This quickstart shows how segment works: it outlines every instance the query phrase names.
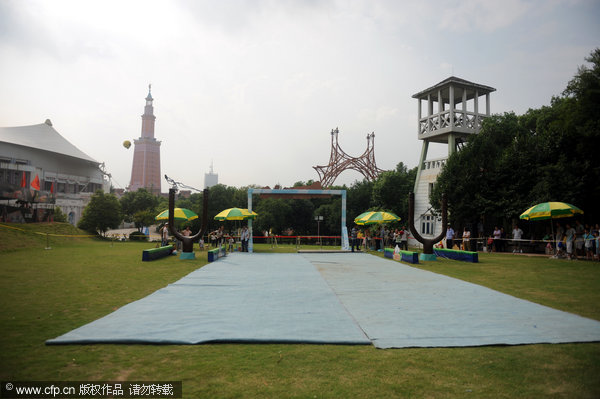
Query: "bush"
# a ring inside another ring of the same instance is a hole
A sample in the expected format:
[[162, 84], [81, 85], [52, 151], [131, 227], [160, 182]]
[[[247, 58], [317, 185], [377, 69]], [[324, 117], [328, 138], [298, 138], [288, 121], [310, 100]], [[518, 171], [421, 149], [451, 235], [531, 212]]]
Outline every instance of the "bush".
[[134, 240], [147, 241], [148, 237], [143, 233], [138, 231], [133, 231], [133, 232], [129, 234], [129, 240]]
[[62, 212], [61, 208], [59, 206], [55, 206], [53, 210], [53, 221], [56, 222], [66, 223], [67, 221], [67, 216], [66, 214]]

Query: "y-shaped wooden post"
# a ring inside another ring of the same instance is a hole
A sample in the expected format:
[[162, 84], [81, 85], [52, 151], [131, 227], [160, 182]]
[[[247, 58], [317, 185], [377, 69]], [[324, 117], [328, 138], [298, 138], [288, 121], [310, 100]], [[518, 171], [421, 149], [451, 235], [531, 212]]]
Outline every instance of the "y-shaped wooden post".
[[423, 238], [418, 232], [414, 224], [414, 193], [409, 193], [409, 225], [411, 232], [415, 239], [423, 244], [423, 254], [425, 255], [421, 260], [435, 260], [435, 256], [433, 250], [433, 245], [444, 238], [447, 230], [447, 198], [446, 193], [442, 194], [442, 232], [437, 237], [430, 239]]
[[174, 203], [175, 189], [171, 188], [169, 191], [169, 212], [168, 227], [170, 233], [182, 242], [182, 249], [184, 253], [193, 253], [193, 243], [199, 240], [206, 232], [208, 225], [207, 219], [208, 203], [208, 189], [204, 189], [203, 194], [203, 199], [202, 222], [201, 227], [197, 234], [190, 236], [184, 236], [177, 231], [174, 226]]

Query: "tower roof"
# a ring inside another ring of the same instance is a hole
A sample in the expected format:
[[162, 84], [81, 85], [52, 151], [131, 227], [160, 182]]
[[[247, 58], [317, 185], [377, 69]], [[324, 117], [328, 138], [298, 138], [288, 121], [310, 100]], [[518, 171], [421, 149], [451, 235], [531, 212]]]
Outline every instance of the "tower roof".
[[153, 99], [151, 93], [151, 84], [148, 85], [149, 91], [147, 97], [145, 99], [148, 101], [152, 101]]
[[440, 82], [435, 85], [417, 93], [412, 96], [412, 98], [421, 98], [428, 94], [432, 92], [437, 92], [437, 90], [448, 86], [452, 83], [456, 84], [456, 85], [471, 89], [477, 89], [480, 95], [490, 93], [496, 91], [496, 89], [492, 87], [484, 85], [471, 82], [464, 79], [453, 76], [451, 76], [446, 79]]
[[99, 162], [95, 160], [80, 150], [58, 133], [53, 127], [49, 119], [45, 121], [47, 122], [35, 125], [11, 127], [0, 127], [0, 142], [4, 142], [56, 153], [69, 156], [98, 164]]

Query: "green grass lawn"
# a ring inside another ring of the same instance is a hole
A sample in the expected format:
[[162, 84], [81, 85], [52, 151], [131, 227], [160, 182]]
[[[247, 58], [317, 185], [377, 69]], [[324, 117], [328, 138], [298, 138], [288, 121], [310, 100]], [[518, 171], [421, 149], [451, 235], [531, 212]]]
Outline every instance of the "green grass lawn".
[[[225, 398], [266, 397], [333, 398], [353, 397], [476, 398], [600, 398], [600, 343], [547, 345], [500, 346], [470, 348], [451, 348], [379, 350], [371, 346], [250, 344], [165, 345], [85, 345], [45, 346], [45, 340], [56, 337], [162, 288], [205, 264], [207, 254], [198, 252], [195, 261], [182, 261], [173, 256], [150, 262], [141, 262], [141, 250], [155, 245], [147, 243], [113, 243], [96, 239], [56, 237], [51, 241], [52, 250], [45, 250], [45, 236], [30, 238], [27, 233], [0, 228], [0, 251], [0, 320], [2, 327], [0, 338], [0, 379], [35, 381], [82, 380], [182, 380], [184, 398], [216, 397]], [[580, 261], [574, 262], [508, 255], [480, 254], [480, 263], [472, 264], [445, 260], [420, 264], [419, 268], [456, 277], [552, 307], [600, 320], [600, 264]], [[278, 252], [295, 251], [295, 246], [279, 246]], [[256, 245], [256, 251], [271, 251], [271, 247]]]

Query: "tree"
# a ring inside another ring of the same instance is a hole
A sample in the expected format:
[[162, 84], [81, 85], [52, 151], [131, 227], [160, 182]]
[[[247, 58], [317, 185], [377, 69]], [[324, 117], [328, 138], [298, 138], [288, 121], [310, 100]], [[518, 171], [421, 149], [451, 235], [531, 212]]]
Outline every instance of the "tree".
[[[448, 197], [448, 210], [451, 223], [455, 225], [475, 225], [482, 214], [486, 216], [486, 220], [492, 224], [499, 224], [506, 216], [513, 217], [523, 206], [522, 192], [528, 192], [530, 188], [525, 189], [528, 173], [523, 174], [521, 169], [529, 167], [526, 160], [516, 161], [520, 155], [511, 153], [511, 149], [526, 145], [517, 138], [526, 130], [519, 126], [519, 119], [513, 112], [495, 116], [485, 119], [481, 133], [470, 137], [464, 149], [451, 156], [437, 179], [430, 200], [437, 210], [441, 202], [441, 194], [445, 192]], [[525, 181], [519, 180], [521, 176]]]
[[104, 194], [103, 190], [98, 190], [91, 198], [89, 203], [84, 209], [82, 217], [78, 223], [78, 227], [84, 230], [95, 233], [100, 232], [103, 236], [109, 229], [118, 227], [122, 220], [121, 207], [118, 199], [112, 194]]
[[156, 221], [155, 217], [157, 213], [155, 211], [147, 210], [143, 210], [135, 213], [133, 217], [133, 220], [136, 226], [149, 226], [155, 223]]
[[258, 231], [271, 230], [276, 234], [281, 234], [286, 228], [293, 227], [292, 214], [292, 208], [287, 200], [279, 198], [263, 198], [257, 205], [255, 209], [259, 216], [256, 221], [255, 225]]
[[347, 209], [348, 225], [351, 225], [355, 217], [371, 208], [372, 206], [372, 195], [374, 183], [364, 179], [361, 181], [355, 181], [347, 190]]
[[62, 210], [59, 206], [55, 206], [53, 210], [53, 221], [56, 222], [61, 222], [66, 223], [67, 221], [67, 216], [66, 214], [62, 212]]
[[142, 224], [139, 217], [137, 219], [133, 216], [140, 212], [149, 212], [154, 213], [154, 217], [158, 213], [157, 210], [159, 203], [159, 198], [144, 188], [141, 188], [132, 192], [128, 192], [123, 195], [120, 200], [120, 204], [122, 209], [122, 213], [126, 222], [133, 222], [140, 232], [142, 228], [148, 224]]
[[383, 210], [388, 210], [393, 212], [400, 216], [402, 221], [407, 221], [408, 213], [408, 194], [412, 191], [416, 177], [417, 168], [409, 169], [401, 162], [397, 164], [396, 170], [383, 172], [373, 184], [372, 195], [372, 205], [377, 208]]
[[311, 226], [314, 222], [313, 214], [314, 208], [313, 202], [309, 199], [293, 199], [291, 200], [287, 200], [291, 208], [291, 216], [289, 220], [290, 224], [288, 227], [292, 227], [297, 234], [309, 234], [311, 230]]
[[[322, 216], [323, 220], [320, 224], [320, 235], [340, 235], [341, 233], [340, 229], [341, 223], [341, 198], [336, 197], [321, 205], [314, 211], [314, 216]], [[318, 226], [313, 216], [310, 230], [312, 234], [316, 233]], [[347, 212], [347, 224], [352, 224], [353, 218]]]
[[564, 96], [576, 99], [580, 106], [582, 114], [588, 115], [589, 122], [598, 121], [600, 118], [600, 110], [597, 106], [600, 102], [600, 48], [596, 48], [585, 60], [592, 64], [590, 67], [583, 65], [578, 68], [578, 72], [568, 84], [563, 93]]
[[301, 181], [298, 181], [293, 184], [293, 187], [297, 187], [308, 186], [312, 185], [314, 182], [314, 180], [310, 179], [309, 180], [305, 182]]
[[221, 222], [218, 222], [213, 219], [215, 215], [223, 210], [234, 207], [239, 207], [246, 208], [240, 204], [235, 203], [237, 196], [236, 194], [239, 189], [221, 184], [217, 184], [217, 185], [210, 187], [208, 201], [208, 219], [209, 229], [212, 230], [216, 229]]

